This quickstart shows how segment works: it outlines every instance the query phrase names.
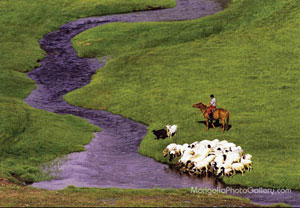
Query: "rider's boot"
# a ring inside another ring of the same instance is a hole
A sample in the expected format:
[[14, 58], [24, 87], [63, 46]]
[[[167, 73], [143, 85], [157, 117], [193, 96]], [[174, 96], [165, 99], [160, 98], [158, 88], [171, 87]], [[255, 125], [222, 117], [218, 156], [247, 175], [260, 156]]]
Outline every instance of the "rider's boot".
[[212, 121], [213, 121], [213, 115], [212, 111], [209, 115], [209, 120]]

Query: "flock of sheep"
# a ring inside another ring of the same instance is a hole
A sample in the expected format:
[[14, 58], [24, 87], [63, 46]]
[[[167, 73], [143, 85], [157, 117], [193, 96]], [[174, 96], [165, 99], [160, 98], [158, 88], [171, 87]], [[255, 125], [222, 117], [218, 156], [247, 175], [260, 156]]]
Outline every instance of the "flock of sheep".
[[232, 176], [237, 173], [244, 174], [245, 170], [252, 171], [252, 163], [251, 158], [253, 157], [249, 154], [244, 154], [243, 150], [240, 146], [236, 146], [234, 143], [230, 143], [225, 140], [221, 141], [217, 139], [212, 141], [204, 140], [199, 142], [197, 141], [191, 144], [185, 144], [181, 145], [173, 143], [168, 145], [163, 151], [163, 156], [166, 157], [169, 155], [169, 159], [171, 162], [174, 157], [180, 157], [179, 161], [178, 159], [180, 169], [182, 172], [191, 174], [192, 175], [199, 175], [211, 173], [217, 176]]

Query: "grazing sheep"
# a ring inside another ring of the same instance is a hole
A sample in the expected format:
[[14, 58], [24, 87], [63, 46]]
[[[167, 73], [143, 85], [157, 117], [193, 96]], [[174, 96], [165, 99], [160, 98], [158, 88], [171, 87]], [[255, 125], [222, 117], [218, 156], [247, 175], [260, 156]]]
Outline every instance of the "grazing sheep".
[[233, 152], [229, 152], [226, 154], [227, 156], [226, 162], [230, 161], [231, 163], [235, 162], [239, 162], [241, 158], [239, 154], [240, 153]]
[[220, 145], [219, 145], [217, 146], [216, 146], [213, 148], [215, 152], [224, 152], [224, 147]]
[[170, 162], [174, 159], [172, 158], [175, 158], [176, 154], [176, 151], [175, 150], [171, 150], [169, 153], [169, 160]]
[[224, 163], [218, 170], [216, 175], [219, 176], [223, 175], [227, 176], [231, 176], [233, 175], [232, 164], [227, 162], [228, 163]]
[[167, 131], [168, 138], [169, 137], [174, 137], [172, 136], [176, 135], [177, 131], [177, 125], [171, 125], [173, 126], [169, 125], [166, 125]]
[[162, 152], [164, 157], [166, 157], [169, 153], [171, 151], [176, 149], [177, 145], [178, 144], [172, 143], [168, 145], [163, 151], [164, 152]]
[[195, 162], [203, 160], [205, 157], [204, 155], [198, 152], [196, 153], [189, 158], [186, 162], [186, 166], [187, 168], [191, 168], [194, 164]]
[[187, 163], [186, 167], [190, 168], [194, 167], [196, 163], [200, 163], [212, 155], [215, 157], [215, 155], [211, 153], [210, 154], [210, 149], [206, 149], [208, 148], [204, 149], [205, 150], [195, 155], [188, 160]]
[[218, 143], [223, 146], [223, 145], [228, 143], [228, 141], [224, 140], [223, 140], [220, 142]]
[[231, 147], [231, 149], [237, 146], [233, 143], [228, 143], [228, 142], [224, 144], [220, 144], [226, 149], [230, 149]]
[[195, 148], [199, 146], [197, 145], [200, 145], [198, 141], [194, 142], [188, 146], [191, 148]]
[[167, 138], [168, 136], [167, 131], [165, 129], [162, 129], [158, 130], [154, 130], [152, 131], [153, 133], [156, 137], [156, 139], [162, 138], [163, 139]]
[[244, 170], [244, 165], [241, 163], [233, 163], [231, 166], [231, 170], [232, 168], [234, 175], [236, 172], [237, 171], [238, 171], [242, 173], [243, 176]]
[[241, 157], [243, 153], [243, 149], [239, 146], [237, 147], [232, 147], [231, 150], [233, 152], [235, 152], [238, 153]]
[[229, 174], [230, 170], [232, 170], [231, 165], [232, 167], [232, 162], [227, 160], [225, 160], [225, 162], [218, 168], [217, 175], [222, 175], [220, 174], [225, 175], [229, 175], [224, 173], [225, 169], [227, 174], [228, 172]]
[[191, 156], [195, 154], [195, 151], [194, 153], [193, 149], [188, 148], [184, 153], [180, 160], [179, 159], [179, 163], [182, 165], [185, 165], [188, 160], [189, 160]]
[[201, 140], [203, 141], [199, 142], [199, 144], [205, 146], [206, 148], [209, 144], [210, 146], [210, 147], [207, 148], [210, 148], [211, 147], [211, 142], [212, 141], [206, 140]]
[[247, 160], [251, 160], [252, 159], [252, 155], [248, 154], [245, 154], [245, 156], [244, 154], [242, 158]]
[[247, 169], [249, 171], [253, 170], [252, 169], [252, 161], [247, 159], [243, 159], [243, 157], [241, 158], [241, 162], [244, 166], [246, 170]]
[[204, 144], [204, 145], [210, 143], [212, 141], [208, 140], [203, 140], [197, 143]]
[[211, 148], [214, 148], [219, 145], [219, 141], [220, 140], [216, 139], [212, 141], [211, 140], [210, 146], [211, 144]]
[[215, 139], [211, 142], [215, 143], [219, 143], [221, 142], [217, 139]]
[[216, 173], [218, 172], [219, 167], [217, 166], [217, 162], [213, 161], [210, 163], [211, 168], [212, 166], [212, 171], [211, 172], [215, 174]]
[[233, 174], [233, 170], [230, 168], [226, 168], [223, 170], [223, 174], [226, 176], [232, 176]]
[[225, 140], [221, 141], [221, 143], [218, 139], [212, 140], [214, 141], [204, 140], [199, 142], [197, 141], [190, 144], [184, 143], [186, 144], [181, 145], [173, 143], [168, 145], [163, 152], [164, 156], [170, 155], [170, 161], [176, 157], [181, 157], [178, 161], [180, 166], [180, 171], [181, 171], [190, 175], [197, 175], [204, 174], [204, 169], [206, 174], [211, 173], [217, 176], [232, 176], [239, 172], [243, 175], [246, 169], [250, 171], [252, 168], [252, 162], [251, 160], [252, 156], [248, 154], [243, 155], [243, 151], [241, 147], [237, 146], [233, 143], [230, 143]]
[[204, 148], [203, 151], [199, 152], [197, 150], [197, 154], [196, 155], [189, 159], [196, 161], [194, 162], [200, 161], [204, 159], [209, 155], [210, 151], [210, 149]]
[[221, 154], [217, 155], [214, 161], [215, 163], [215, 169], [217, 169], [221, 168], [221, 167], [226, 159], [227, 159], [227, 155], [225, 154]]
[[211, 155], [201, 161], [199, 162], [195, 162], [195, 167], [198, 172], [201, 173], [202, 169], [205, 168], [205, 172], [207, 173], [208, 167], [212, 161], [213, 161], [216, 156], [215, 155]]
[[176, 155], [177, 157], [181, 156], [182, 152], [181, 154], [182, 145], [172, 145], [171, 147], [172, 149], [169, 153], [170, 157], [169, 161], [172, 161], [174, 157], [175, 159]]
[[186, 148], [183, 147], [183, 145], [177, 145], [176, 150], [176, 156], [178, 156], [178, 157], [182, 155], [184, 152]]
[[182, 145], [180, 149], [181, 155], [183, 155], [185, 151], [189, 148], [189, 144], [186, 143]]
[[203, 154], [206, 152], [206, 154], [209, 154], [210, 151], [212, 151], [203, 145], [199, 144], [197, 145], [193, 148], [195, 152]]

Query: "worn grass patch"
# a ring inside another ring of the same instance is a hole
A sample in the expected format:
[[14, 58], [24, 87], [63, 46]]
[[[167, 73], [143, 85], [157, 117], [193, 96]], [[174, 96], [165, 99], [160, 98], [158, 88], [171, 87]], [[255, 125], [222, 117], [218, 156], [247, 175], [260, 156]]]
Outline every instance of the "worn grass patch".
[[[299, 99], [300, 55], [300, 28], [299, 1], [293, 0], [282, 1], [278, 0], [261, 1], [257, 0], [235, 0], [226, 10], [215, 15], [191, 21], [160, 23], [114, 23], [89, 30], [73, 38], [73, 44], [81, 56], [100, 57], [110, 54], [113, 58], [93, 78], [90, 84], [69, 94], [64, 98], [70, 103], [93, 109], [105, 108], [110, 111], [149, 125], [149, 132], [141, 144], [139, 153], [152, 157], [161, 162], [166, 162], [161, 153], [166, 145], [173, 142], [182, 144], [205, 139], [225, 139], [243, 147], [245, 152], [252, 154], [254, 171], [243, 176], [224, 178], [226, 183], [253, 186], [300, 189], [300, 165], [298, 161], [300, 154], [299, 136], [300, 110]], [[230, 130], [222, 134], [220, 128], [206, 132], [201, 113], [191, 105], [200, 100], [208, 103], [210, 94], [214, 94], [217, 100], [217, 105], [230, 111]], [[153, 129], [163, 128], [167, 124], [178, 124], [178, 135], [172, 139], [154, 140]], [[84, 95], [86, 99], [79, 99]]]

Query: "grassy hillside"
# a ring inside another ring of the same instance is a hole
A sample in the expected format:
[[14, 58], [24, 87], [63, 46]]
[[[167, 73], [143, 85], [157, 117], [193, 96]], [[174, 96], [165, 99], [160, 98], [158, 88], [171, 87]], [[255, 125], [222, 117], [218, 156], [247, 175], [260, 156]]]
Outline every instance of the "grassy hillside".
[[61, 25], [77, 18], [95, 15], [102, 15], [116, 13], [122, 13], [137, 10], [143, 10], [148, 8], [148, 6], [156, 7], [160, 6], [167, 7], [175, 6], [175, 0], [128, 0], [124, 1], [120, 0], [53, 0], [49, 1], [39, 0], [32, 1], [26, 0], [1, 0], [0, 3], [0, 173], [7, 175], [12, 175], [16, 178], [22, 181], [31, 181], [41, 179], [42, 175], [38, 167], [44, 163], [62, 155], [75, 151], [83, 150], [83, 145], [89, 143], [92, 137], [92, 132], [100, 130], [91, 125], [86, 121], [72, 116], [61, 116], [39, 110], [33, 109], [22, 101], [34, 88], [34, 82], [27, 78], [25, 72], [30, 70], [34, 67], [38, 66], [37, 60], [43, 58], [45, 54], [40, 48], [38, 41], [47, 33], [56, 29]]
[[[254, 171], [245, 175], [224, 179], [227, 184], [240, 184], [248, 186], [257, 186], [300, 189], [300, 165], [298, 159], [300, 155], [299, 135], [300, 111], [299, 83], [300, 67], [300, 2], [296, 0], [235, 0], [226, 10], [215, 15], [191, 21], [160, 23], [138, 23], [134, 24], [114, 23], [89, 30], [73, 38], [73, 44], [81, 56], [98, 57], [109, 55], [113, 57], [106, 66], [98, 71], [90, 84], [69, 94], [65, 98], [69, 103], [95, 109], [106, 109], [149, 125], [149, 132], [140, 146], [140, 153], [154, 158], [159, 161], [166, 162], [161, 153], [164, 147], [171, 142], [182, 143], [206, 139], [225, 139], [243, 147], [245, 152], [253, 155]], [[214, 94], [217, 100], [217, 105], [230, 111], [230, 123], [233, 128], [222, 134], [220, 128], [205, 130], [202, 114], [191, 106], [198, 101], [209, 102], [209, 94]], [[155, 140], [151, 130], [163, 127], [167, 124], [178, 124], [178, 135], [172, 139]], [[86, 99], [80, 99], [83, 94]]]

